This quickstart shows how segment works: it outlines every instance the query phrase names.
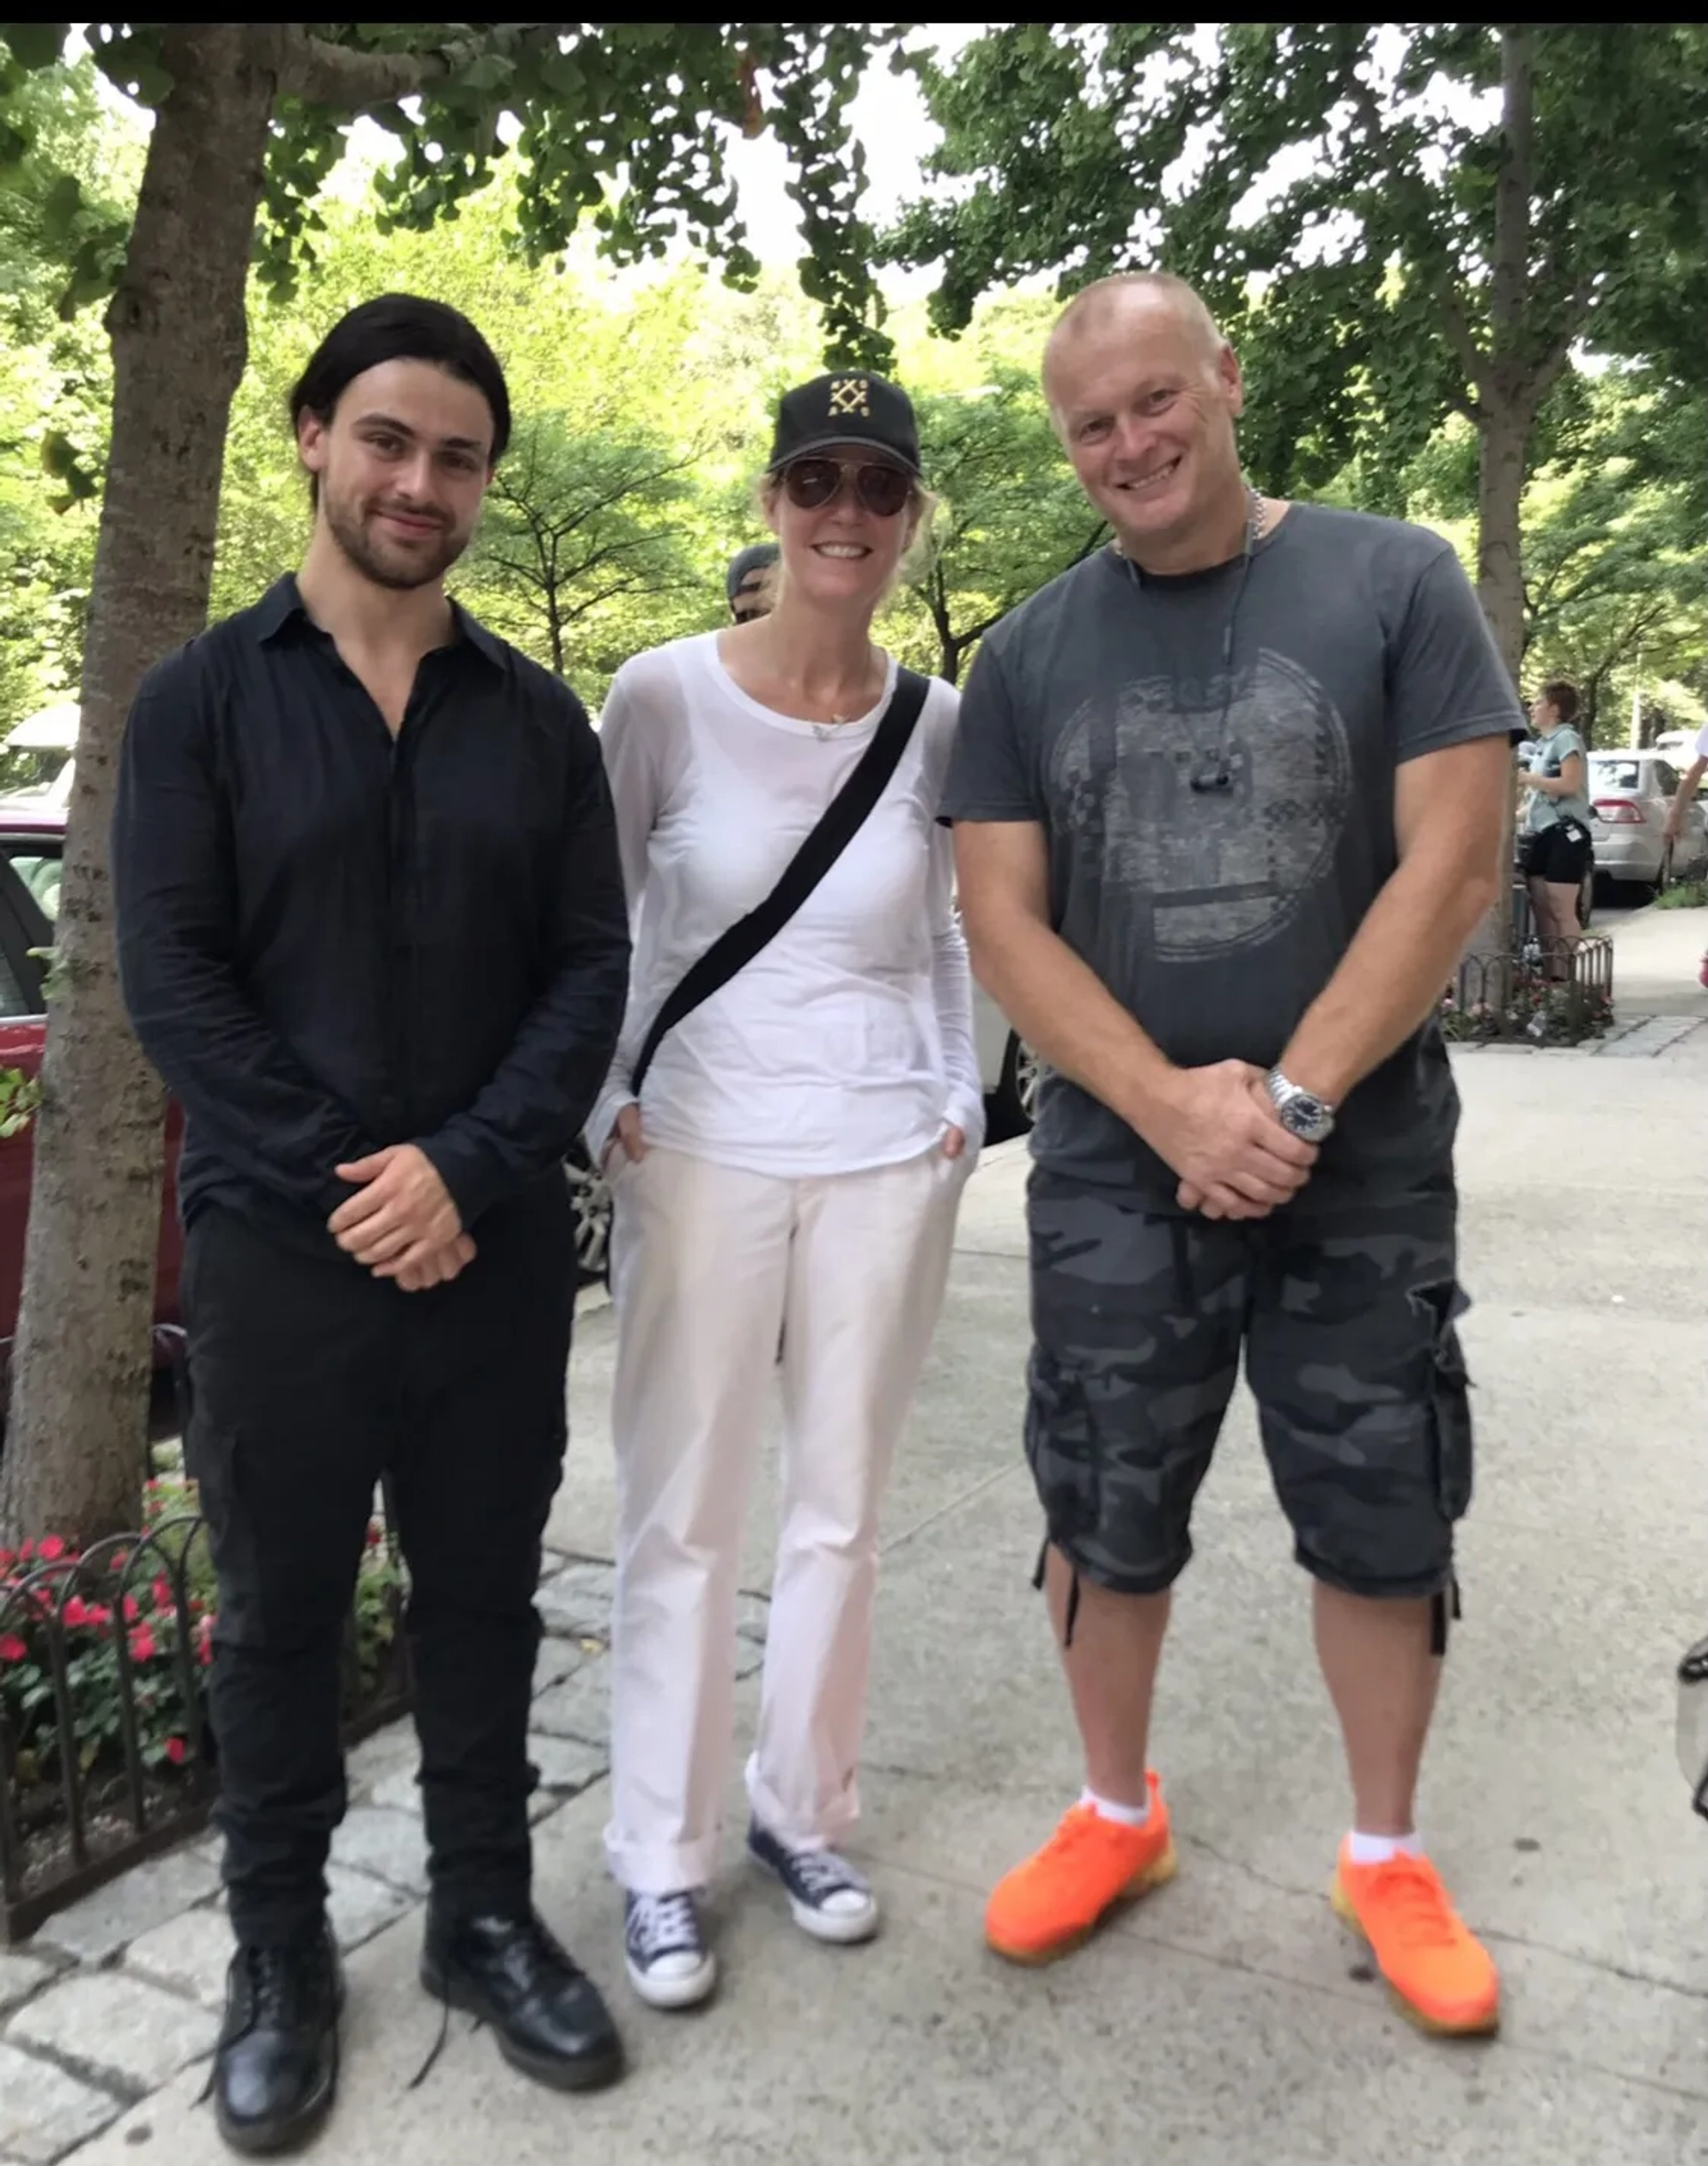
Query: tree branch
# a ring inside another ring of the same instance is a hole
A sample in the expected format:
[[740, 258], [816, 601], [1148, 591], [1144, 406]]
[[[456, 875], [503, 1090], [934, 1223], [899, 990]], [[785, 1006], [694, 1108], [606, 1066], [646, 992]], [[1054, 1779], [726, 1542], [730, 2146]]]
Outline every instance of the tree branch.
[[1593, 281], [1586, 277], [1579, 280], [1567, 304], [1565, 325], [1555, 341], [1546, 351], [1538, 366], [1535, 382], [1538, 407], [1569, 358], [1571, 345], [1583, 326], [1593, 292]]
[[445, 54], [367, 52], [337, 45], [292, 25], [286, 25], [277, 77], [279, 93], [350, 114], [414, 95], [451, 71]]
[[566, 23], [493, 26], [473, 37], [455, 38], [438, 49], [417, 52], [375, 52], [337, 44], [292, 24], [284, 26], [276, 81], [281, 93], [350, 114], [415, 95], [457, 71], [479, 52], [495, 51], [516, 55], [554, 44], [574, 27]]

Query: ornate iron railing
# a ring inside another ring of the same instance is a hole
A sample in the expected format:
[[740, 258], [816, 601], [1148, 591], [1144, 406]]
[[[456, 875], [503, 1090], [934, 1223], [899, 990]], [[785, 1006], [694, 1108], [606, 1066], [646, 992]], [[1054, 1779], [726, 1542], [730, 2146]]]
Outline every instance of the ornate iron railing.
[[[116, 1535], [74, 1554], [51, 1540], [0, 1584], [0, 1941], [18, 1939], [119, 1872], [200, 1831], [217, 1792], [217, 1747], [208, 1719], [206, 1685], [214, 1618], [212, 1568], [202, 1516], [186, 1510], [135, 1534]], [[375, 1521], [344, 1639], [344, 1736], [350, 1743], [408, 1709], [411, 1687], [402, 1623], [404, 1580], [389, 1513]]]

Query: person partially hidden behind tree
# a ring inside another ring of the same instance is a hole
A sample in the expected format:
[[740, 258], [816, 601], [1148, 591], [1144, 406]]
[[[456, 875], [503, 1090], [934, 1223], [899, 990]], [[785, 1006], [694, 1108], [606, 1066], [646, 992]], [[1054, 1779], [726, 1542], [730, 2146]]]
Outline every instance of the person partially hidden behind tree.
[[774, 604], [777, 573], [780, 552], [777, 542], [753, 544], [738, 552], [729, 563], [726, 576], [726, 592], [731, 616], [736, 624], [745, 624], [769, 614]]
[[[1443, 2032], [1492, 2030], [1500, 2005], [1495, 1966], [1457, 1915], [1416, 1834], [1413, 1803], [1454, 1590], [1454, 1528], [1470, 1495], [1471, 1445], [1455, 1251], [1454, 1088], [1434, 1011], [1464, 942], [1494, 898], [1512, 740], [1522, 728], [1513, 688], [1452, 548], [1416, 527], [1261, 495], [1240, 471], [1241, 369], [1197, 295], [1176, 278], [1139, 274], [1097, 282], [1069, 304], [1049, 339], [1043, 381], [1060, 442], [1116, 541], [1050, 584], [987, 636], [968, 681], [942, 809], [955, 820], [960, 895], [976, 972], [1045, 1064], [1028, 1201], [1034, 1334], [1025, 1439], [1045, 1521], [1043, 1574], [1084, 1751], [1084, 1788], [1050, 1840], [994, 1889], [985, 1922], [990, 1945], [1016, 1962], [1039, 1962], [1077, 1945], [1118, 1903], [1164, 1882], [1176, 1868], [1167, 1804], [1146, 1759], [1151, 1699], [1174, 1582], [1191, 1558], [1191, 1518], [1243, 1358], [1297, 1560], [1313, 1578], [1317, 1650], [1344, 1737], [1354, 1807], [1332, 1891], [1408, 2012]], [[1255, 1811], [1286, 1808], [1285, 1779], [1247, 1783]]]
[[615, 2079], [623, 2052], [605, 2005], [532, 1907], [527, 1730], [539, 1624], [533, 1601], [547, 1510], [561, 1476], [576, 1246], [563, 1164], [611, 1061], [624, 1008], [630, 941], [613, 815], [596, 738], [575, 695], [447, 600], [442, 579], [470, 543], [511, 423], [504, 374], [476, 327], [440, 303], [390, 294], [354, 309], [329, 333], [291, 395], [290, 415], [316, 511], [302, 569], [155, 666], [139, 690], [122, 750], [113, 862], [123, 989], [139, 1040], [188, 1114], [180, 1174], [193, 1408], [188, 1449], [209, 1526], [221, 1594], [211, 1688], [234, 1957], [213, 2081], [220, 2129], [238, 2151], [270, 2152], [312, 2134], [333, 2102], [343, 1983], [326, 1909], [325, 1864], [347, 1800], [340, 1745], [340, 1650], [377, 1478], [388, 1472], [411, 1590], [408, 1612], [431, 1888], [421, 1977], [430, 1994], [485, 2020], [507, 2060], [548, 2085], [579, 2089]]

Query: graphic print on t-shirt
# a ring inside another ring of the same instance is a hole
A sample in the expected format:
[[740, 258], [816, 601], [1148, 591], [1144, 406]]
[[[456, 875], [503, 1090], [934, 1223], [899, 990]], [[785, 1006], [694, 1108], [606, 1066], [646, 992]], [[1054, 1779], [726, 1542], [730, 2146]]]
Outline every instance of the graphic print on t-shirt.
[[[1231, 696], [1221, 672], [1202, 682], [1162, 675], [1129, 681], [1114, 697], [1092, 696], [1068, 721], [1053, 746], [1053, 794], [1058, 827], [1094, 879], [1144, 898], [1152, 952], [1161, 960], [1196, 959], [1264, 944], [1284, 930], [1329, 866], [1348, 817], [1351, 794], [1350, 761], [1345, 721], [1325, 688], [1295, 662], [1264, 648], [1254, 664], [1236, 669]], [[1229, 777], [1227, 787], [1193, 790], [1191, 779], [1221, 771]]]

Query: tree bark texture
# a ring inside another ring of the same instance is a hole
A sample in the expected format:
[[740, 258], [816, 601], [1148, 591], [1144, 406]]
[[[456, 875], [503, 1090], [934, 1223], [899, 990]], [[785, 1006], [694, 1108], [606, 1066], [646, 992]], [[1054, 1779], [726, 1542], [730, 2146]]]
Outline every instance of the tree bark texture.
[[114, 358], [114, 417], [83, 664], [82, 714], [57, 931], [57, 992], [50, 1009], [9, 1428], [0, 1473], [0, 1537], [11, 1542], [54, 1530], [92, 1540], [136, 1523], [142, 1475], [155, 1260], [162, 1210], [164, 1095], [126, 1026], [117, 985], [108, 850], [118, 754], [127, 709], [144, 670], [205, 623], [229, 408], [246, 362], [246, 290], [279, 52], [277, 26], [168, 25], [164, 52], [174, 85], [156, 116], [125, 269], [108, 313]]
[[[1478, 597], [1504, 664], [1518, 686], [1525, 646], [1521, 518], [1527, 444], [1540, 392], [1539, 371], [1524, 351], [1524, 317], [1529, 273], [1535, 38], [1528, 26], [1513, 26], [1503, 30], [1503, 117], [1501, 165], [1495, 187], [1494, 256], [1490, 269], [1488, 348], [1476, 388], [1478, 419]], [[1513, 874], [1515, 799], [1509, 790], [1502, 833], [1496, 905], [1470, 942], [1471, 953], [1504, 954], [1513, 946], [1510, 890]]]

